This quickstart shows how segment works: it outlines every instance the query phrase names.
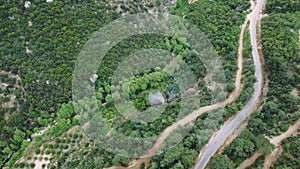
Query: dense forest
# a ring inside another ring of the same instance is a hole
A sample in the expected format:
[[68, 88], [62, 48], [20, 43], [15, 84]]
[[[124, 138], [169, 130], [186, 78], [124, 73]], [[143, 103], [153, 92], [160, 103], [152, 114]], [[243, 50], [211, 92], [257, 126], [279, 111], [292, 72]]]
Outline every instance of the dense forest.
[[[247, 129], [241, 132], [239, 136], [228, 146], [226, 146], [224, 152], [220, 155], [215, 155], [212, 159], [209, 166], [212, 168], [218, 168], [223, 166], [223, 168], [236, 168], [247, 158], [251, 157], [255, 153], [260, 152], [262, 154], [250, 168], [260, 168], [264, 167], [264, 157], [269, 154], [275, 147], [265, 138], [276, 136], [287, 131], [290, 125], [294, 124], [299, 118], [300, 99], [298, 94], [300, 81], [299, 67], [300, 63], [299, 31], [300, 27], [299, 12], [299, 2], [291, 0], [281, 1], [271, 0], [267, 2], [264, 13], [269, 14], [262, 19], [261, 25], [262, 48], [265, 64], [265, 83], [268, 84], [266, 93], [261, 102], [260, 108], [255, 111], [249, 119]], [[284, 147], [284, 151], [281, 156], [275, 164], [274, 168], [296, 168], [300, 165], [297, 162], [297, 148], [292, 151], [289, 149], [291, 142], [293, 142], [295, 147], [299, 146], [299, 141], [296, 135], [282, 141], [282, 146]], [[256, 142], [260, 142], [261, 147], [257, 147]], [[253, 135], [257, 138], [250, 139]]]
[[[114, 9], [105, 3], [92, 3], [92, 1], [79, 2], [63, 1], [65, 2], [55, 1], [52, 3], [33, 1], [30, 6], [26, 8], [23, 1], [2, 1], [0, 4], [1, 10], [0, 14], [2, 19], [1, 22], [1, 69], [9, 74], [18, 75], [21, 79], [15, 79], [18, 83], [19, 87], [12, 91], [10, 87], [7, 88], [3, 91], [5, 96], [12, 92], [16, 97], [17, 105], [14, 109], [1, 107], [1, 152], [0, 158], [1, 164], [4, 159], [20, 148], [23, 139], [27, 138], [40, 127], [49, 125], [57, 116], [57, 111], [61, 108], [61, 104], [66, 103], [71, 99], [71, 79], [74, 63], [80, 50], [92, 32], [96, 31], [102, 25], [120, 16]], [[8, 83], [13, 86], [12, 78], [8, 79], [4, 74], [0, 81]]]
[[[234, 82], [237, 69], [238, 43], [241, 27], [251, 3], [245, 0], [221, 1], [199, 0], [191, 4], [186, 0], [177, 0], [175, 4], [170, 1], [138, 1], [134, 0], [124, 1], [64, 1], [42, 2], [34, 0], [29, 3], [24, 1], [0, 1], [0, 31], [1, 37], [0, 48], [1, 66], [0, 111], [0, 167], [15, 168], [34, 168], [37, 160], [42, 161], [42, 167], [55, 168], [100, 168], [114, 166], [127, 166], [130, 159], [121, 154], [116, 155], [100, 146], [93, 134], [108, 132], [100, 127], [100, 132], [95, 128], [102, 125], [98, 117], [103, 117], [119, 132], [127, 136], [138, 138], [156, 137], [167, 127], [174, 123], [183, 107], [188, 107], [185, 113], [213, 103], [215, 97], [221, 102], [235, 89]], [[262, 21], [262, 41], [266, 72], [269, 86], [269, 90], [260, 110], [254, 112], [248, 123], [248, 127], [229, 146], [225, 147], [224, 153], [214, 156], [209, 164], [209, 168], [235, 168], [243, 161], [257, 151], [267, 154], [274, 148], [263, 135], [274, 136], [283, 132], [300, 117], [299, 108], [300, 99], [296, 95], [300, 88], [300, 61], [298, 41], [299, 19], [299, 2], [291, 0], [269, 0], [264, 12], [270, 15]], [[206, 71], [203, 62], [190, 49], [188, 45], [178, 39], [166, 36], [143, 34], [133, 36], [118, 43], [106, 54], [97, 72], [95, 83], [96, 100], [81, 99], [81, 112], [74, 109], [72, 101], [72, 75], [79, 53], [93, 33], [103, 26], [125, 15], [153, 11], [166, 12], [183, 18], [197, 26], [211, 42], [222, 62], [225, 73], [225, 94], [221, 89], [211, 90], [205, 82]], [[179, 143], [166, 151], [161, 150], [151, 159], [149, 169], [164, 168], [170, 169], [189, 168], [193, 166], [201, 148], [205, 145], [211, 136], [227, 119], [241, 110], [254, 91], [253, 85], [256, 80], [254, 76], [254, 69], [251, 52], [250, 38], [248, 34], [244, 38], [243, 65], [243, 90], [235, 102], [222, 109], [207, 112], [195, 120], [193, 125], [185, 135], [172, 134], [166, 142], [181, 140]], [[197, 85], [197, 102], [184, 102], [178, 85], [172, 75], [162, 69], [166, 63], [162, 61], [160, 67], [151, 68], [136, 72], [135, 76], [127, 79], [122, 79], [119, 84], [113, 84], [111, 77], [117, 68], [130, 55], [140, 50], [153, 48], [167, 51], [175, 55], [175, 59], [182, 59], [191, 69], [197, 81], [189, 83]], [[133, 104], [134, 108], [142, 112], [153, 106], [148, 99], [149, 94], [157, 90], [161, 92], [166, 101], [161, 105], [165, 110], [160, 116], [150, 120], [146, 123], [122, 118], [124, 112], [133, 113], [124, 105], [115, 103], [115, 98], [128, 98]], [[286, 151], [274, 166], [295, 168], [299, 164], [295, 158], [299, 157], [299, 151], [293, 148], [298, 146], [298, 135], [283, 141], [283, 147]], [[97, 104], [101, 113], [92, 117], [87, 110]], [[83, 130], [79, 128], [79, 124], [88, 124], [94, 127]], [[136, 149], [134, 153], [139, 155], [145, 153], [143, 149]], [[141, 145], [149, 150], [151, 144]], [[139, 168], [145, 167], [143, 162]]]

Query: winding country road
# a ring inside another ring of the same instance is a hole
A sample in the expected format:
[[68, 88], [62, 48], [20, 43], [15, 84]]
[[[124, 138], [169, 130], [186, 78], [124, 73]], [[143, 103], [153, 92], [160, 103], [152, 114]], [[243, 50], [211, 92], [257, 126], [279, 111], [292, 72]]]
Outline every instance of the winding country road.
[[229, 104], [233, 102], [239, 95], [241, 91], [241, 85], [242, 63], [243, 37], [245, 29], [242, 28], [246, 26], [249, 19], [250, 21], [250, 26], [251, 44], [253, 47], [252, 53], [254, 58], [254, 63], [256, 67], [255, 75], [258, 80], [254, 85], [255, 90], [253, 95], [251, 99], [244, 108], [232, 121], [225, 123], [223, 127], [219, 131], [216, 135], [208, 144], [205, 148], [204, 152], [200, 154], [199, 163], [197, 163], [195, 168], [204, 168], [208, 162], [211, 156], [214, 155], [218, 148], [224, 143], [226, 139], [232, 132], [252, 111], [255, 107], [260, 95], [263, 82], [262, 77], [261, 65], [256, 42], [256, 22], [258, 18], [259, 12], [264, 4], [264, 0], [258, 2], [258, 5], [254, 6], [255, 4], [252, 3], [252, 12], [246, 17], [248, 17], [242, 27], [241, 37], [240, 41], [238, 63], [238, 70], [236, 75], [235, 84], [235, 89], [224, 102], [219, 103], [203, 107], [198, 110], [194, 111], [182, 119], [174, 123], [170, 126], [165, 129], [157, 140], [152, 148], [148, 150], [148, 153], [143, 157], [137, 160], [127, 167], [115, 166], [106, 169], [117, 169], [134, 168], [139, 166], [143, 161], [147, 168], [152, 157], [158, 150], [160, 146], [172, 132], [180, 126], [184, 126], [194, 120], [205, 112], [224, 107]]
[[258, 0], [253, 11], [247, 16], [250, 21], [250, 33], [252, 49], [252, 53], [254, 61], [255, 69], [255, 77], [257, 78], [257, 82], [253, 85], [255, 90], [250, 100], [242, 110], [231, 120], [226, 122], [223, 127], [222, 127], [202, 150], [199, 156], [199, 160], [194, 169], [201, 169], [205, 168], [210, 159], [223, 144], [233, 131], [237, 127], [238, 127], [243, 120], [250, 115], [253, 110], [256, 106], [258, 102], [260, 96], [263, 83], [263, 78], [260, 59], [257, 47], [257, 37], [256, 33], [257, 21], [259, 17], [259, 14], [266, 0]]

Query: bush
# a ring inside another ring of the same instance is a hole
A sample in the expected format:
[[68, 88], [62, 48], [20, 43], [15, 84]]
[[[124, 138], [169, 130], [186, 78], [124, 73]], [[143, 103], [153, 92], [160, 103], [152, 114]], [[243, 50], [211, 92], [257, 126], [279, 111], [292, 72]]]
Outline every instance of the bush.
[[44, 148], [48, 148], [48, 144], [46, 142], [43, 146]]
[[227, 83], [226, 85], [226, 89], [228, 92], [232, 92], [235, 88], [235, 85], [231, 83]]
[[59, 144], [56, 143], [56, 145], [55, 143], [53, 147], [56, 149], [59, 147]]
[[26, 165], [22, 162], [21, 164], [20, 162], [20, 168], [24, 168], [25, 166]]
[[73, 137], [75, 139], [79, 138], [78, 137], [78, 134], [74, 134]]
[[33, 164], [32, 162], [30, 165], [30, 168], [34, 168], [35, 166], [34, 162]]
[[61, 139], [57, 138], [55, 140], [56, 143], [60, 143], [61, 141]]
[[45, 151], [47, 152], [44, 152], [48, 155], [52, 153], [51, 152], [48, 148], [48, 150]]
[[53, 149], [53, 144], [49, 144], [48, 147], [49, 149]]
[[36, 149], [35, 152], [36, 154], [40, 154], [41, 153], [40, 149]]

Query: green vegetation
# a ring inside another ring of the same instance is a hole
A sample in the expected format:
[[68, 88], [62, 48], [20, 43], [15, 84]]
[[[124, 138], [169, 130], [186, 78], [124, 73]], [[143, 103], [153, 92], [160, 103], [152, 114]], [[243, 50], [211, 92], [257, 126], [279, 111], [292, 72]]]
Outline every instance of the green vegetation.
[[[242, 94], [238, 97], [236, 102], [225, 107], [224, 111], [213, 111], [205, 113], [196, 120], [195, 124], [187, 136], [177, 145], [163, 153], [154, 156], [151, 160], [150, 169], [159, 168], [191, 168], [194, 164], [194, 159], [196, 159], [199, 151], [207, 142], [214, 131], [230, 117], [239, 111], [250, 97], [253, 91], [253, 85], [256, 80], [257, 79], [249, 77], [254, 74], [254, 68], [251, 53], [247, 50], [251, 50], [250, 45], [250, 37], [244, 39], [248, 42], [245, 51], [245, 58], [248, 59], [244, 64], [243, 74], [247, 74], [243, 77], [242, 81], [245, 85]], [[230, 10], [225, 10], [228, 8], [236, 9], [237, 8], [241, 10], [249, 6], [247, 5], [235, 4], [225, 4], [228, 2], [217, 1], [211, 2], [203, 1], [199, 1], [189, 6], [188, 11], [185, 18], [192, 20], [195, 24], [199, 25], [199, 28], [209, 35], [211, 39], [219, 39], [212, 42], [221, 56], [221, 59], [227, 64], [223, 65], [226, 69], [227, 85], [232, 85], [237, 68], [236, 64], [238, 55], [236, 51], [238, 44], [238, 39], [240, 31], [238, 26], [242, 24], [244, 18], [243, 14], [239, 13], [239, 10], [235, 10], [234, 12], [226, 13]], [[223, 156], [216, 158], [220, 158], [225, 162], [224, 167], [234, 167], [234, 163], [226, 156], [223, 160]], [[230, 28], [230, 33], [226, 32], [231, 35], [231, 40], [225, 39], [230, 37], [222, 35], [222, 31]], [[228, 27], [222, 29], [221, 28], [221, 23], [228, 22]], [[209, 29], [212, 27], [221, 29], [216, 33]], [[217, 160], [213, 160], [213, 165], [218, 166]], [[223, 118], [218, 117], [219, 112], [223, 114]], [[227, 19], [232, 17], [237, 19], [229, 21]], [[224, 41], [219, 41], [220, 37], [224, 38]], [[218, 18], [212, 23], [213, 18]], [[228, 16], [225, 20], [224, 16]], [[220, 167], [211, 167], [214, 168], [221, 168]], [[209, 15], [207, 10], [210, 10]]]
[[[298, 38], [298, 31], [300, 27], [299, 12], [299, 8], [298, 1], [283, 1], [271, 0], [267, 2], [265, 13], [266, 12], [270, 15], [262, 19], [262, 43], [265, 62], [265, 69], [268, 80], [268, 91], [266, 99], [259, 110], [254, 112], [249, 120], [247, 128], [241, 135], [225, 148], [224, 154], [230, 158], [237, 166], [247, 158], [251, 157], [256, 152], [262, 152], [263, 154], [250, 168], [263, 168], [265, 155], [269, 154], [273, 147], [263, 135], [274, 136], [287, 131], [289, 126], [299, 119], [299, 106], [300, 100], [295, 91], [299, 91], [300, 77], [299, 65], [300, 61]], [[300, 164], [292, 157], [297, 154], [297, 148], [292, 153], [287, 147], [274, 167], [275, 168], [296, 168]], [[286, 140], [293, 140], [293, 144], [297, 147], [300, 142], [294, 136]], [[291, 146], [285, 139], [283, 143], [286, 147]]]
[[1, 45], [0, 50], [1, 60], [0, 65], [2, 70], [13, 75], [19, 75], [20, 81], [16, 80], [20, 86], [11, 91], [14, 79], [6, 77], [1, 75], [1, 82], [5, 82], [10, 85], [3, 91], [6, 95], [13, 92], [19, 105], [11, 108], [5, 108], [1, 106], [0, 112], [0, 146], [0, 164], [12, 153], [19, 150], [21, 146], [21, 142], [17, 140], [11, 141], [14, 137], [16, 129], [26, 134], [26, 138], [33, 133], [34, 129], [52, 123], [61, 104], [66, 103], [71, 99], [71, 77], [73, 70], [74, 63], [80, 50], [90, 35], [104, 24], [119, 16], [111, 6], [104, 2], [84, 1], [85, 2], [57, 1], [50, 3], [43, 1], [33, 1], [29, 8], [24, 8], [24, 1], [4, 1], [0, 3], [0, 17], [3, 19], [0, 23]]
[[[260, 112], [255, 112], [249, 122], [249, 130], [253, 131], [255, 134], [278, 135], [287, 130], [289, 125], [293, 124], [300, 116], [299, 109], [300, 101], [299, 94], [298, 96], [292, 91], [300, 91], [300, 71], [299, 67], [300, 63], [300, 57], [298, 39], [298, 31], [300, 28], [299, 11], [292, 13], [275, 13], [276, 10], [272, 10], [273, 12], [262, 21], [262, 33], [263, 51], [265, 58], [265, 67], [269, 81], [269, 86], [266, 103], [265, 101]], [[285, 3], [289, 1], [279, 1]], [[280, 12], [286, 12], [287, 9]], [[276, 3], [271, 1], [271, 4]]]
[[234, 162], [225, 155], [218, 155], [214, 156], [211, 160], [209, 164], [209, 168], [212, 169], [218, 168], [219, 169], [232, 169], [236, 168]]
[[220, 166], [222, 169], [222, 165], [224, 165], [224, 162], [229, 163], [230, 163], [231, 168], [234, 168], [238, 166], [245, 160], [250, 157], [256, 152], [260, 152], [264, 154], [265, 155], [269, 154], [274, 147], [263, 135], [255, 135], [251, 132], [249, 130], [245, 130], [240, 133], [240, 134], [230, 145], [225, 147], [224, 152], [220, 155], [216, 155], [214, 156], [209, 164], [209, 168], [220, 168], [215, 166]]
[[300, 138], [300, 134], [293, 136], [286, 139], [282, 141], [282, 144], [284, 151], [276, 162], [273, 168], [290, 168], [295, 169], [300, 166], [300, 144], [299, 140]]
[[247, 158], [251, 157], [254, 153], [258, 151], [263, 153], [264, 154], [269, 154], [273, 148], [273, 146], [269, 142], [263, 135], [259, 135], [257, 136], [252, 133], [248, 130], [245, 130], [241, 132], [240, 136], [233, 141], [229, 146], [225, 148], [224, 152], [230, 159], [234, 161], [234, 162], [237, 166]]
[[[132, 0], [116, 2], [104, 1], [55, 1], [51, 3], [41, 2], [34, 0], [29, 8], [24, 8], [24, 1], [0, 1], [0, 32], [1, 36], [0, 55], [1, 59], [0, 118], [0, 164], [4, 164], [8, 168], [35, 168], [34, 160], [43, 160], [52, 162], [48, 168], [102, 168], [115, 165], [127, 166], [130, 159], [119, 154], [115, 155], [100, 147], [98, 143], [88, 139], [82, 130], [71, 131], [82, 121], [97, 126], [101, 121], [96, 118], [103, 117], [117, 130], [126, 136], [141, 138], [159, 135], [166, 127], [174, 123], [182, 108], [189, 107], [182, 116], [212, 102], [212, 96], [216, 96], [220, 101], [235, 89], [234, 82], [237, 65], [237, 53], [240, 28], [246, 16], [246, 11], [250, 5], [246, 0], [227, 1], [217, 0], [200, 0], [190, 5], [187, 0], [177, 0], [175, 6], [171, 6], [165, 1], [153, 1], [149, 2]], [[298, 44], [299, 16], [299, 2], [290, 0], [270, 0], [265, 11], [270, 14], [262, 23], [263, 46], [270, 89], [261, 110], [254, 113], [249, 122], [249, 127], [232, 144], [225, 148], [224, 154], [214, 156], [210, 163], [210, 168], [234, 168], [256, 151], [261, 151], [265, 154], [269, 153], [271, 146], [262, 134], [276, 135], [287, 130], [288, 126], [300, 117], [299, 108], [300, 99], [292, 93], [300, 89], [300, 61]], [[94, 104], [89, 99], [83, 100], [84, 106], [80, 112], [75, 112], [71, 99], [72, 91], [72, 75], [78, 54], [90, 36], [102, 26], [123, 15], [150, 11], [164, 11], [168, 9], [173, 14], [180, 16], [195, 24], [208, 36], [221, 59], [225, 70], [227, 94], [218, 88], [212, 92], [205, 82], [206, 70], [201, 60], [190, 50], [188, 45], [172, 37], [143, 34], [130, 37], [118, 43], [106, 55], [97, 72], [98, 78], [95, 83], [97, 103], [100, 111], [99, 115], [92, 118], [88, 111]], [[242, 108], [253, 92], [253, 85], [256, 80], [254, 76], [254, 68], [251, 53], [250, 37], [245, 36], [243, 72], [243, 91], [234, 103], [226, 106], [224, 111], [218, 110], [205, 113], [197, 119], [186, 137], [177, 145], [163, 153], [155, 155], [151, 160], [150, 168], [188, 168], [192, 167], [200, 149], [205, 145], [212, 134], [230, 117], [235, 114]], [[118, 66], [128, 56], [137, 51], [150, 48], [163, 49], [175, 55], [174, 59], [181, 59], [189, 65], [198, 81], [199, 103], [189, 102], [181, 105], [180, 89], [171, 75], [161, 69], [166, 63], [162, 61], [158, 67], [137, 72], [134, 77], [123, 79], [120, 84], [112, 84], [111, 77]], [[149, 94], [158, 89], [165, 99], [164, 107], [165, 111], [159, 116], [146, 123], [123, 118], [114, 101], [116, 97], [128, 97], [138, 111], [146, 111], [151, 105], [148, 99]], [[294, 137], [284, 142], [284, 147], [286, 151], [276, 165], [293, 167], [298, 165], [294, 158], [300, 155], [292, 145], [299, 145]], [[41, 136], [33, 134], [48, 126], [50, 130], [45, 130]], [[181, 135], [172, 135], [171, 139], [179, 139]], [[94, 131], [90, 128], [88, 133], [108, 131]], [[139, 168], [145, 168], [146, 163], [142, 163]], [[18, 164], [14, 162], [25, 156]], [[77, 113], [83, 113], [81, 119]], [[46, 164], [41, 164], [44, 169]]]

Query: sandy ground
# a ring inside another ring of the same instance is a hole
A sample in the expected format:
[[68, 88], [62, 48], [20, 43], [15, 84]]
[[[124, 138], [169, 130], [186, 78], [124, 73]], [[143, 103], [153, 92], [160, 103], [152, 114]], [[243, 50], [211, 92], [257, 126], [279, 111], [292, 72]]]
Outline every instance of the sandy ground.
[[272, 154], [270, 154], [266, 157], [264, 165], [264, 169], [268, 169], [272, 166], [274, 165], [274, 164], [280, 156], [281, 154], [284, 150], [282, 146], [280, 145], [274, 149], [271, 153]]
[[242, 163], [240, 165], [237, 169], [244, 169], [252, 165], [257, 159], [259, 157], [264, 154], [260, 153], [261, 152], [256, 152], [253, 156], [247, 159]]

